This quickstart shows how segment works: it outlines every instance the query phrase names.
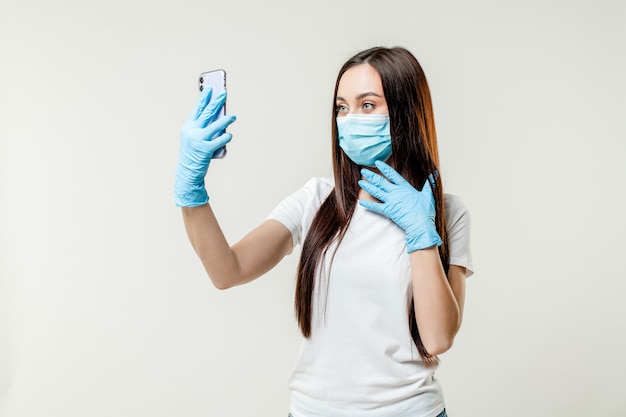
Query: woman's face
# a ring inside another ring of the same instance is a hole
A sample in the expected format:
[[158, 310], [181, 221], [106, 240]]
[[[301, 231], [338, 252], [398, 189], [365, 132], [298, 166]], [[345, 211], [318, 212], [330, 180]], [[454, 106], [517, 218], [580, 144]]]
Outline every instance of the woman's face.
[[341, 117], [351, 114], [388, 114], [387, 102], [384, 96], [381, 79], [377, 71], [370, 65], [366, 63], [352, 67], [343, 74], [339, 82], [336, 100], [337, 117]]

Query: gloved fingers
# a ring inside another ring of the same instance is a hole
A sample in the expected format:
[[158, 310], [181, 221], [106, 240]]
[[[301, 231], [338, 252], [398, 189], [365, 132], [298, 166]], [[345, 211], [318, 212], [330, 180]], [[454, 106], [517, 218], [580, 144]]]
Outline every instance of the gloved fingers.
[[436, 181], [439, 175], [437, 170], [436, 170], [428, 176], [422, 189], [422, 192], [427, 185], [431, 193], [432, 192], [432, 188], [437, 186], [436, 185]]
[[208, 105], [202, 111], [198, 118], [198, 125], [203, 128], [215, 120], [220, 110], [223, 106], [225, 102], [226, 98], [226, 92], [222, 92], [217, 96], [213, 99], [209, 101]]
[[212, 151], [213, 150], [214, 151], [223, 147], [232, 140], [232, 134], [227, 132], [226, 132], [214, 139], [206, 143], [210, 143]]
[[200, 93], [197, 102], [188, 119], [188, 121], [193, 121], [197, 120], [204, 110], [209, 102], [212, 95], [212, 87], [207, 87]]
[[379, 214], [385, 215], [384, 210], [384, 204], [380, 203], [377, 203], [365, 200], [358, 200], [359, 204], [369, 210], [375, 212]]
[[431, 195], [433, 195], [432, 188], [432, 184], [435, 184], [433, 176], [433, 174], [430, 174], [426, 180], [422, 188], [421, 192], [423, 193], [425, 192]]
[[216, 134], [223, 131], [232, 123], [236, 120], [236, 116], [232, 115], [227, 115], [219, 119], [202, 129], [203, 137], [207, 140], [212, 140], [211, 138]]
[[370, 183], [374, 184], [377, 187], [386, 192], [390, 192], [393, 187], [393, 184], [383, 177], [369, 170], [370, 169], [363, 168], [361, 171], [362, 176]]
[[385, 203], [387, 194], [386, 192], [370, 182], [363, 180], [358, 180], [358, 184], [361, 188], [367, 192], [373, 197]]
[[396, 171], [389, 165], [382, 161], [375, 161], [376, 167], [380, 170], [382, 174], [386, 177], [393, 183], [399, 185], [410, 184]]
[[221, 148], [231, 141], [232, 137], [232, 133], [225, 132], [214, 139], [209, 141], [204, 141], [196, 142], [195, 145], [196, 150], [198, 151], [196, 155], [192, 156], [195, 162], [200, 164], [204, 164], [208, 162], [212, 159], [214, 154], [217, 150]]

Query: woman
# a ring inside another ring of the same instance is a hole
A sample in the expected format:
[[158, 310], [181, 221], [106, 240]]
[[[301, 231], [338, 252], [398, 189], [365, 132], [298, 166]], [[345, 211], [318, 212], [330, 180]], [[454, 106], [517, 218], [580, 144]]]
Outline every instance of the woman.
[[231, 140], [229, 132], [212, 141], [207, 140], [234, 121], [234, 115], [213, 121], [226, 97], [222, 95], [212, 100], [206, 91], [181, 132], [181, 149], [175, 189], [176, 202], [181, 208], [189, 238], [216, 288], [226, 288], [251, 281], [271, 269], [298, 244], [302, 244], [295, 296], [296, 316], [305, 341], [290, 379], [292, 417], [374, 417], [401, 416], [424, 417], [446, 416], [442, 391], [433, 374], [438, 364], [437, 356], [450, 348], [462, 322], [465, 280], [472, 272], [469, 244], [469, 214], [458, 198], [443, 193], [431, 99], [425, 75], [416, 59], [407, 49], [377, 47], [360, 52], [345, 63], [339, 73], [335, 88], [332, 121], [333, 131], [332, 146], [334, 178], [314, 178], [278, 205], [266, 221], [230, 248], [209, 205], [203, 179], [213, 152]]

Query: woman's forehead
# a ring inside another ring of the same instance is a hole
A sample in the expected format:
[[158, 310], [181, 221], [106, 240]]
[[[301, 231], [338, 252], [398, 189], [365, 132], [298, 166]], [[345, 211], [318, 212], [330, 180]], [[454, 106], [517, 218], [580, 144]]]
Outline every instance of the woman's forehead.
[[350, 68], [343, 74], [339, 82], [337, 95], [346, 98], [351, 98], [366, 92], [370, 92], [383, 96], [383, 91], [381, 77], [374, 67], [366, 63], [363, 63]]

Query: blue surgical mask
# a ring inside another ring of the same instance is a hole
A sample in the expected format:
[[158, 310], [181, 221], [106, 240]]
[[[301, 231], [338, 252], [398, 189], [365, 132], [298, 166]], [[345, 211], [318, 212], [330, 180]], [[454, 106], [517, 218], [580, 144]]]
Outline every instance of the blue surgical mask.
[[339, 145], [350, 159], [358, 165], [367, 166], [375, 166], [374, 161], [379, 160], [384, 161], [390, 156], [392, 151], [389, 119], [389, 115], [371, 115], [352, 114], [345, 116], [336, 118], [339, 140]]

